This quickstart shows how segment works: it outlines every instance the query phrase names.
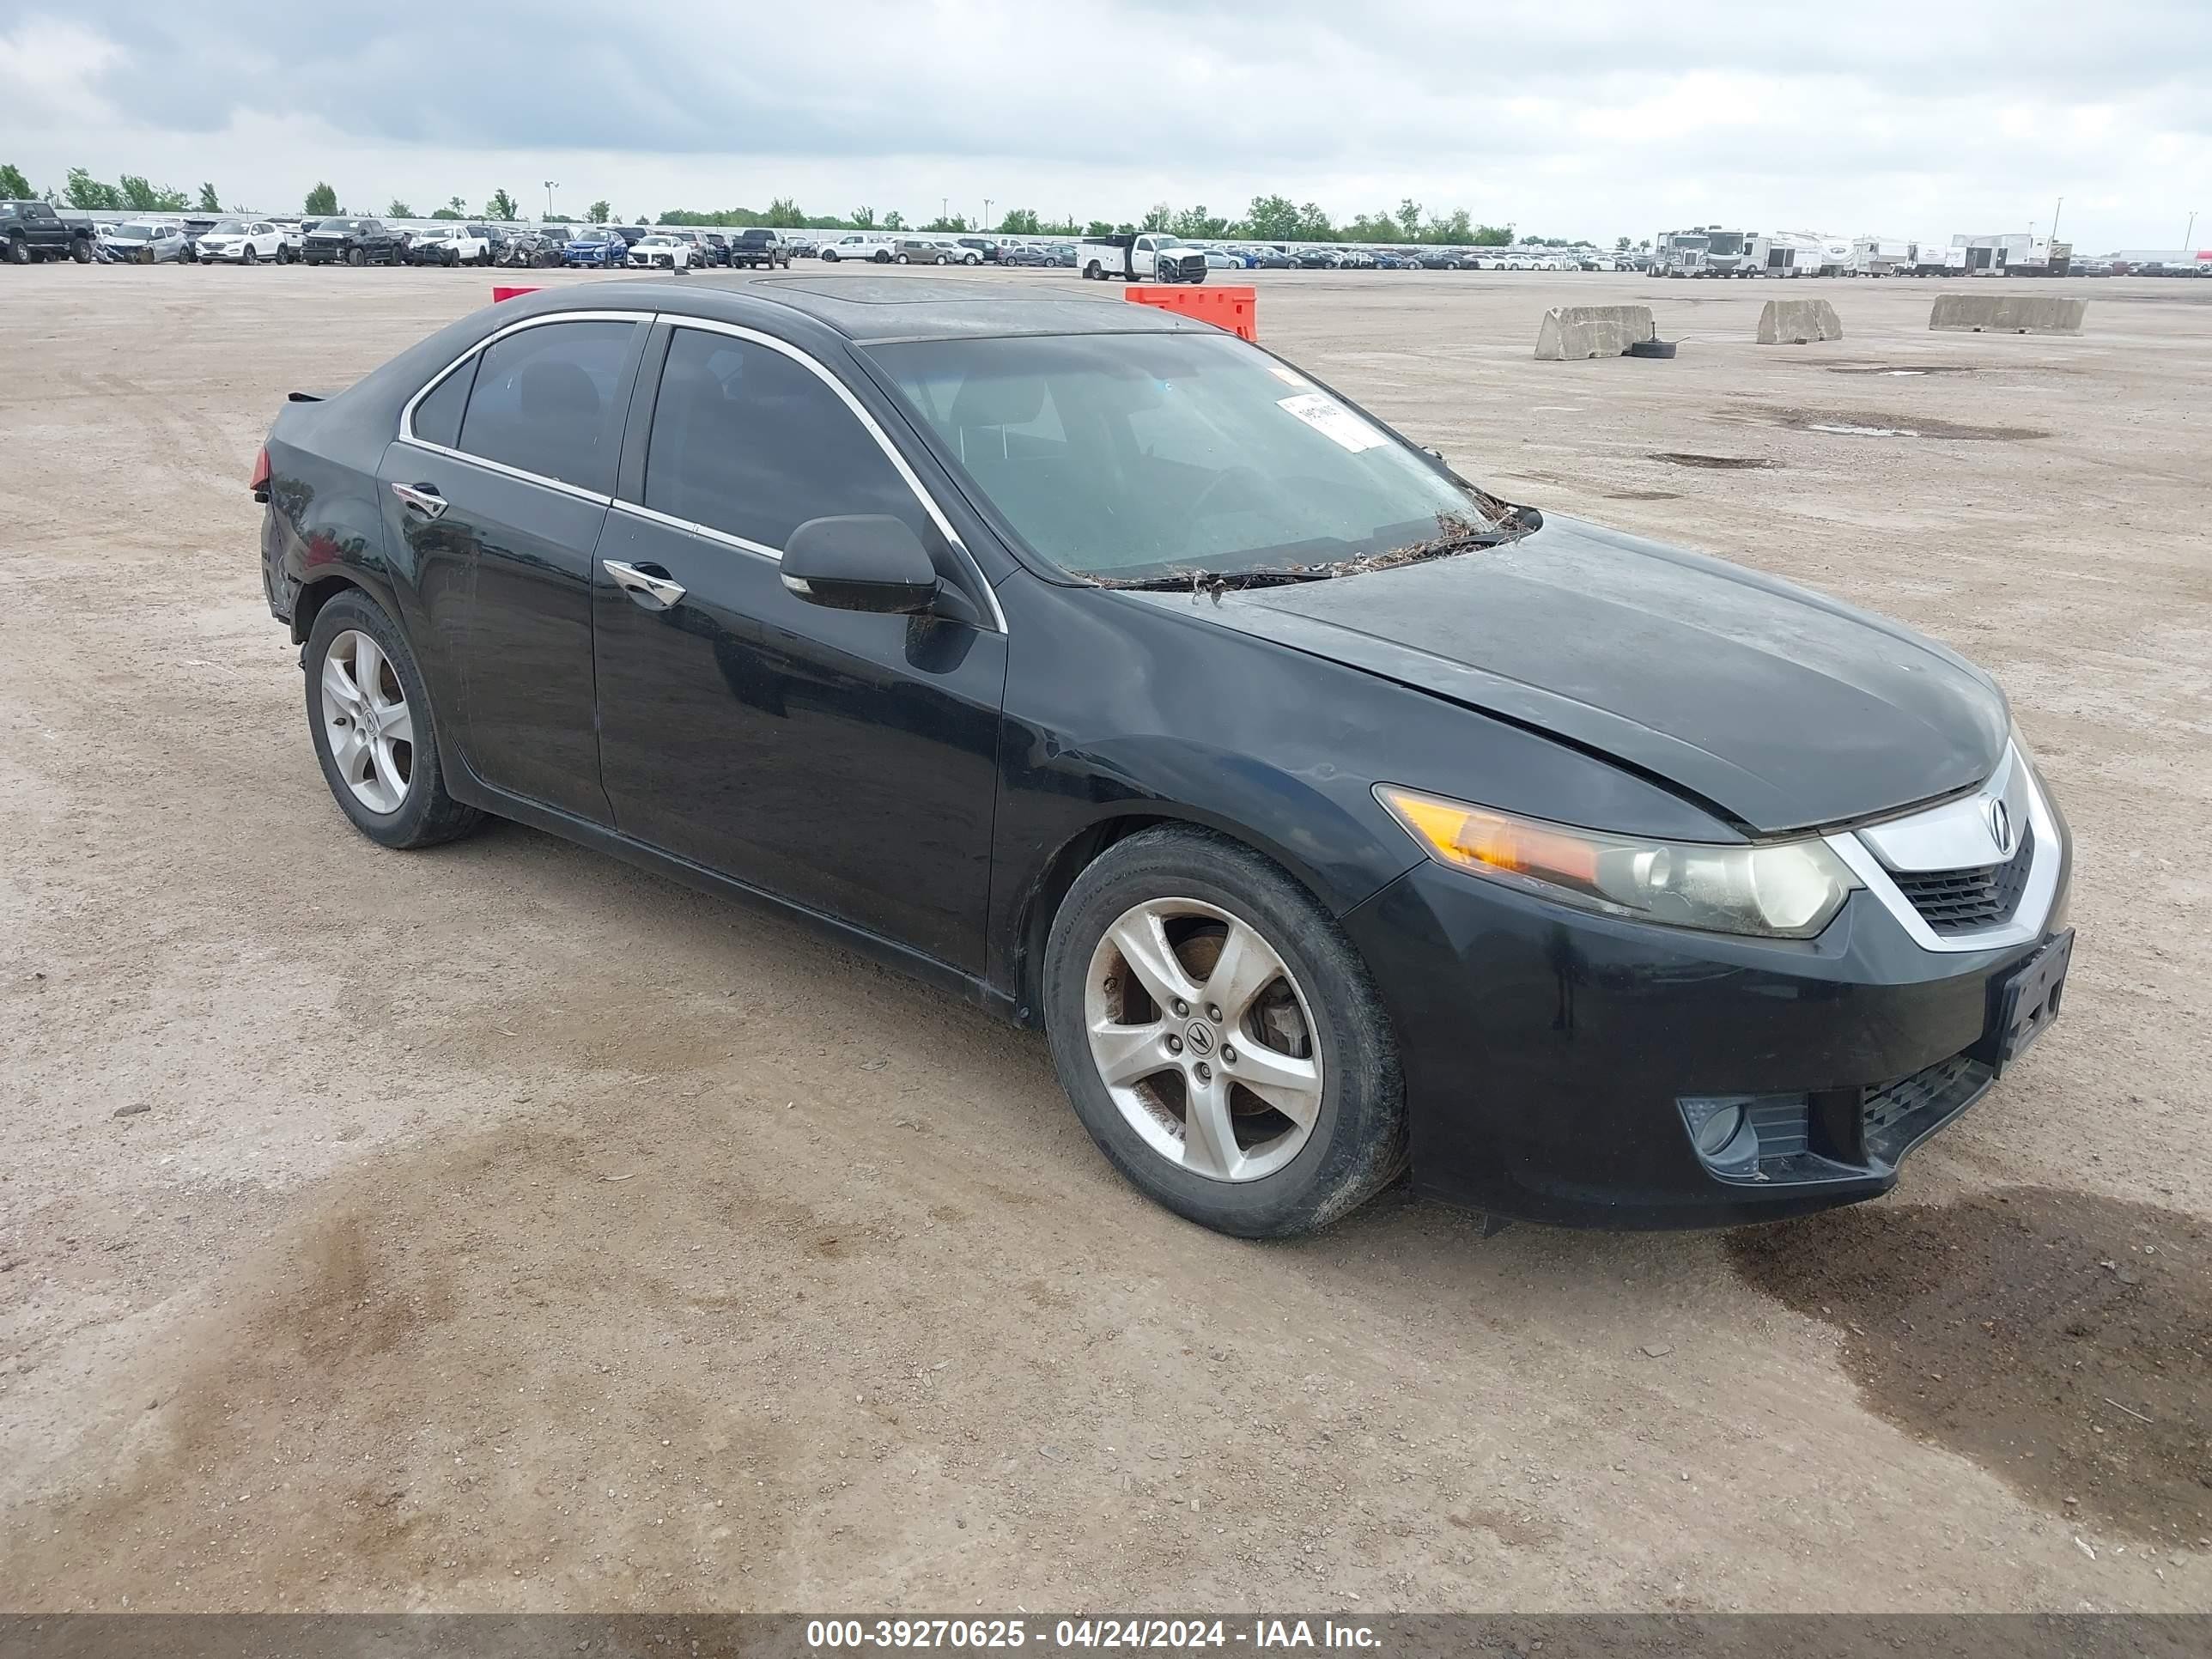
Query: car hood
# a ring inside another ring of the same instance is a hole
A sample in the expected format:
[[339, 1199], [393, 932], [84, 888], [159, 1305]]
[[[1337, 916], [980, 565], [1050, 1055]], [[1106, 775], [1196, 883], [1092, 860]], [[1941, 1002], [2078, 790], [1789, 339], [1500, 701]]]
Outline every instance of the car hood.
[[[1996, 768], [2008, 735], [2009, 713], [1995, 682], [1960, 656], [1906, 629], [1758, 573], [1576, 520], [1548, 516], [1542, 529], [1514, 543], [1389, 570], [1231, 593], [1199, 609], [1217, 623], [1349, 665], [1568, 740], [1687, 791], [1758, 834], [1838, 824], [1894, 811], [1978, 785]], [[1188, 608], [1188, 596], [1146, 593], [1146, 599]]]

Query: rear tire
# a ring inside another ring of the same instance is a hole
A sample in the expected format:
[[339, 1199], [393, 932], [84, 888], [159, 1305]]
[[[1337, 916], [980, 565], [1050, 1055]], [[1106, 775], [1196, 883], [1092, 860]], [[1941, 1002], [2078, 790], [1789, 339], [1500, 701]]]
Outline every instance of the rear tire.
[[[414, 656], [401, 630], [378, 605], [356, 589], [333, 597], [318, 614], [304, 653], [307, 710], [316, 756], [335, 799], [356, 828], [374, 842], [397, 850], [424, 848], [457, 838], [476, 829], [484, 816], [479, 810], [455, 800], [445, 787], [440, 762], [434, 710]], [[349, 744], [356, 723], [350, 698], [329, 693], [352, 684], [362, 636], [372, 641], [381, 663], [365, 678], [376, 689], [377, 718], [386, 731], [393, 730], [396, 714], [404, 714], [408, 736], [403, 745], [398, 739]], [[363, 794], [397, 793], [397, 803], [388, 811], [378, 811]], [[347, 775], [349, 763], [365, 774], [359, 782]], [[365, 768], [358, 759], [363, 749], [371, 752]], [[346, 750], [349, 758], [342, 762], [333, 743]]]
[[[1287, 872], [1249, 848], [1206, 830], [1165, 824], [1121, 841], [1082, 872], [1055, 915], [1042, 969], [1042, 1002], [1057, 1073], [1079, 1116], [1108, 1158], [1146, 1196], [1199, 1224], [1242, 1237], [1280, 1237], [1323, 1227], [1363, 1203], [1401, 1172], [1407, 1160], [1403, 1087], [1393, 1029], [1369, 973], [1334, 921]], [[1109, 939], [1133, 927], [1141, 938], [1161, 915], [1164, 940], [1190, 994], [1184, 1014], [1149, 988], [1164, 980], [1157, 967], [1140, 969]], [[1220, 1110], [1192, 1131], [1194, 1091], [1219, 1089]], [[1109, 1086], [1103, 1068], [1106, 1055], [1143, 1056]], [[1129, 1033], [1156, 1030], [1159, 1046], [1131, 1041]], [[1230, 972], [1231, 950], [1256, 968]]]

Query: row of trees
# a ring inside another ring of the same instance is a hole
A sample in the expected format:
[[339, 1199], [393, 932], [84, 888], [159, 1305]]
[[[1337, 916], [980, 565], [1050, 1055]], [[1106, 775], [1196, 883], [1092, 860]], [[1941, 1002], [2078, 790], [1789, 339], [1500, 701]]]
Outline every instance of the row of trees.
[[[1009, 209], [994, 226], [971, 222], [963, 216], [943, 216], [911, 227], [900, 213], [860, 205], [843, 216], [806, 215], [791, 198], [778, 198], [764, 210], [740, 207], [712, 211], [673, 209], [659, 216], [660, 225], [880, 230], [960, 234], [989, 230], [1000, 234], [1066, 237], [1160, 230], [1192, 239], [1504, 246], [1592, 247], [1589, 240], [1517, 235], [1513, 226], [1475, 223], [1463, 208], [1444, 215], [1425, 213], [1419, 203], [1406, 198], [1396, 210], [1361, 214], [1339, 225], [1316, 203], [1297, 204], [1281, 194], [1255, 197], [1244, 214], [1235, 217], [1213, 213], [1203, 204], [1179, 210], [1164, 202], [1155, 204], [1139, 223], [1046, 218], [1032, 208]], [[1624, 236], [1614, 246], [1626, 252], [1631, 241]], [[594, 204], [593, 220], [604, 221], [597, 210], [606, 204]]]
[[[1139, 223], [1046, 218], [1030, 207], [1010, 208], [994, 228], [971, 222], [965, 216], [945, 216], [912, 226], [900, 212], [861, 205], [842, 216], [808, 215], [789, 197], [775, 198], [765, 210], [742, 207], [708, 211], [679, 209], [661, 212], [657, 222], [667, 226], [906, 231], [960, 234], [989, 228], [999, 234], [1068, 237], [1158, 230], [1195, 239], [1501, 246], [1515, 245], [1588, 248], [1587, 240], [1516, 235], [1514, 226], [1475, 223], [1464, 208], [1439, 216], [1408, 197], [1394, 210], [1362, 213], [1339, 225], [1319, 205], [1273, 194], [1255, 197], [1242, 216], [1217, 215], [1202, 204], [1177, 210], [1164, 201], [1155, 204]], [[201, 185], [196, 203], [185, 191], [151, 185], [144, 176], [126, 174], [112, 185], [94, 178], [83, 168], [71, 168], [63, 192], [46, 191], [46, 199], [81, 209], [159, 212], [223, 211], [213, 184]], [[505, 222], [521, 218], [520, 204], [502, 187], [485, 201], [480, 216]], [[320, 181], [306, 196], [304, 212], [329, 216], [342, 211], [335, 188]], [[28, 181], [14, 165], [0, 165], [0, 197], [26, 198], [33, 195]], [[426, 216], [455, 221], [471, 216], [458, 194]], [[603, 198], [590, 204], [583, 218], [592, 224], [618, 222], [611, 204]], [[383, 211], [392, 219], [417, 216], [410, 204], [395, 197]], [[1631, 239], [1620, 237], [1615, 249], [1628, 251]]]

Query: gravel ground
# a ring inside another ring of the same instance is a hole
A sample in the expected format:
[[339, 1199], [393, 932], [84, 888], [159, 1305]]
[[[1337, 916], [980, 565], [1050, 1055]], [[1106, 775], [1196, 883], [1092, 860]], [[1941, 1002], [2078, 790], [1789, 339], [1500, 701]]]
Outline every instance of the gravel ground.
[[[2205, 1152], [2212, 884], [2191, 853], [2212, 820], [2212, 586], [2205, 525], [2212, 283], [2087, 282], [2082, 338], [1930, 335], [1931, 283], [1828, 283], [1848, 337], [1806, 348], [1751, 344], [1764, 286], [1507, 273], [1258, 273], [1261, 337], [1511, 496], [1734, 556], [1903, 617], [1997, 672], [2077, 830], [2075, 975], [2057, 1031], [1869, 1209], [1734, 1237], [1481, 1232], [1469, 1218], [1395, 1194], [1322, 1237], [1267, 1247], [1211, 1237], [1145, 1205], [1116, 1182], [1057, 1094], [1042, 1044], [766, 919], [512, 826], [423, 855], [383, 854], [346, 827], [311, 759], [294, 652], [261, 600], [246, 470], [285, 390], [339, 386], [486, 296], [482, 272], [58, 268], [0, 275], [0, 1605], [20, 1609], [1067, 1607], [2192, 1609], [2212, 1604], [2212, 1158]], [[1539, 365], [1528, 356], [1544, 306], [1649, 299], [1678, 360]]]

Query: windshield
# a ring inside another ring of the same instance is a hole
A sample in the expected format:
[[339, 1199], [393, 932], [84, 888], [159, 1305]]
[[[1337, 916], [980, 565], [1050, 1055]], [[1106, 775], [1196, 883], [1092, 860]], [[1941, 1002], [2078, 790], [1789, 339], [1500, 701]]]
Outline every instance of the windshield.
[[1716, 233], [1708, 239], [1708, 250], [1712, 253], [1724, 256], [1741, 253], [1743, 247], [1744, 238], [1741, 233]]
[[138, 240], [151, 240], [157, 234], [154, 227], [141, 223], [131, 223], [116, 226], [111, 234], [118, 239]]
[[248, 231], [245, 222], [234, 219], [224, 219], [216, 222], [206, 234], [245, 234]]
[[1125, 334], [914, 343], [877, 347], [872, 354], [954, 459], [1030, 550], [1067, 572], [1103, 580], [1279, 571], [1414, 550], [1495, 528], [1504, 508], [1457, 485], [1401, 441], [1252, 346], [1215, 335]]

